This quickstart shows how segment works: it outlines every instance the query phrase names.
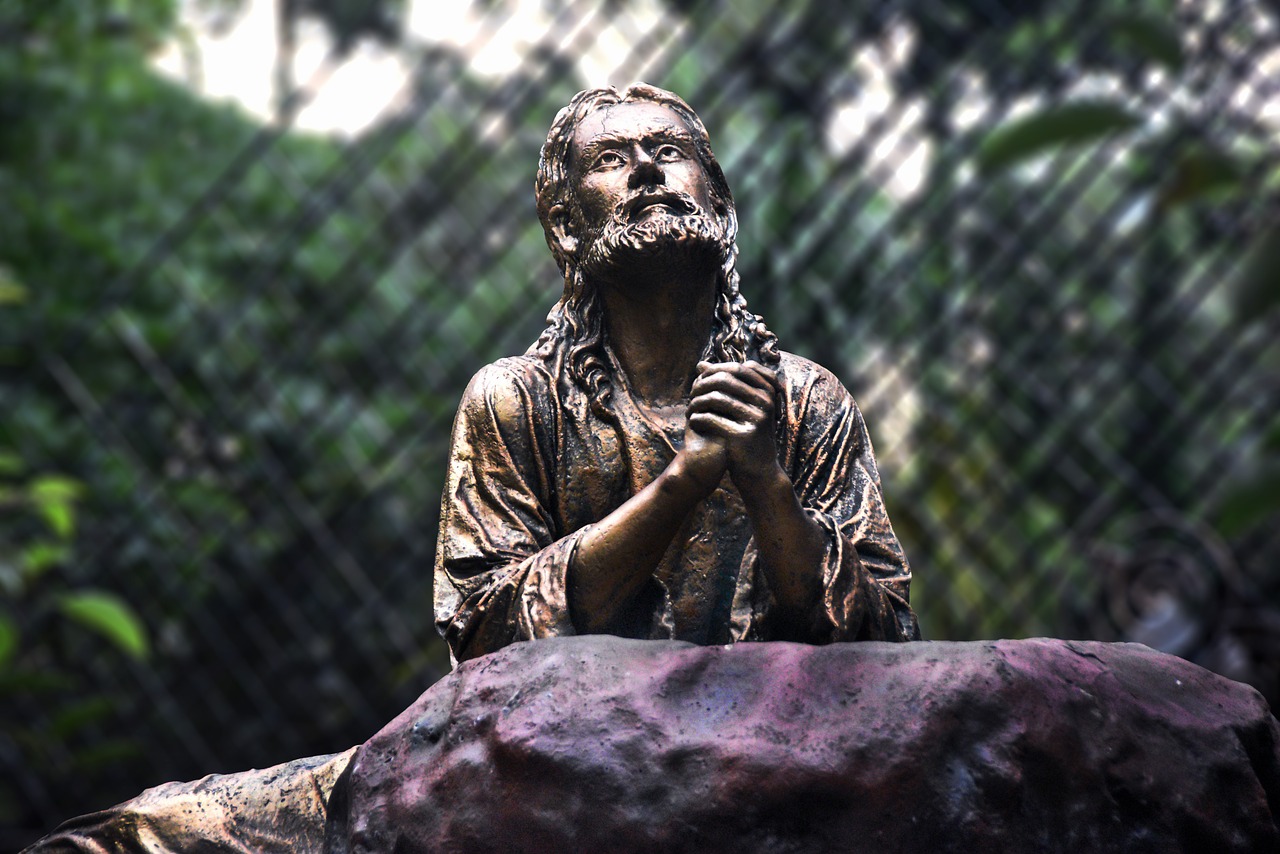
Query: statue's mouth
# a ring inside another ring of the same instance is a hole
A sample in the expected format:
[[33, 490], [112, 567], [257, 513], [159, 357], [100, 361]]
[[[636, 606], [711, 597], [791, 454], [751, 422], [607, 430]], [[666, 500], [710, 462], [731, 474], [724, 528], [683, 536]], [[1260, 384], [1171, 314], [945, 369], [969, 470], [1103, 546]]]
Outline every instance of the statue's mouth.
[[643, 218], [655, 209], [664, 209], [669, 213], [676, 216], [685, 216], [698, 212], [698, 207], [692, 199], [685, 194], [668, 191], [642, 193], [628, 200], [623, 204], [621, 214], [624, 222], [633, 223]]

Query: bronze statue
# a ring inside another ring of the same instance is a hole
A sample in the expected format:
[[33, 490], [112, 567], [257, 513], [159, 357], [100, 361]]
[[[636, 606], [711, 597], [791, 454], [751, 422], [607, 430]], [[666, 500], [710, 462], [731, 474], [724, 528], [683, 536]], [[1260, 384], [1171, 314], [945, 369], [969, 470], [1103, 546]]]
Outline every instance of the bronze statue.
[[[456, 420], [443, 504], [435, 581], [437, 623], [457, 661], [482, 655], [514, 642], [557, 635], [597, 633], [719, 644], [742, 640], [908, 640], [920, 637], [908, 600], [910, 572], [882, 504], [879, 477], [863, 420], [851, 396], [827, 370], [777, 348], [777, 340], [741, 298], [735, 265], [737, 225], [732, 197], [700, 119], [673, 93], [641, 84], [582, 92], [557, 116], [542, 152], [536, 186], [538, 213], [566, 285], [543, 334], [525, 355], [498, 361], [477, 373], [466, 391]], [[68, 823], [30, 851], [323, 850], [329, 797], [355, 749], [253, 772], [166, 784], [118, 806]]]
[[778, 349], [776, 338], [741, 298], [735, 265], [737, 224], [732, 196], [700, 120], [678, 95], [639, 83], [621, 93], [611, 88], [580, 92], [556, 118], [542, 152], [536, 185], [537, 207], [548, 243], [564, 276], [564, 294], [548, 316], [548, 328], [524, 356], [497, 361], [474, 376], [458, 411], [444, 496], [435, 577], [437, 623], [457, 661], [484, 654], [516, 641], [578, 633], [681, 639], [703, 644], [775, 639], [820, 643], [866, 639], [907, 640], [920, 636], [908, 599], [910, 571], [883, 507], [877, 469], [861, 414], [847, 391], [826, 369]]

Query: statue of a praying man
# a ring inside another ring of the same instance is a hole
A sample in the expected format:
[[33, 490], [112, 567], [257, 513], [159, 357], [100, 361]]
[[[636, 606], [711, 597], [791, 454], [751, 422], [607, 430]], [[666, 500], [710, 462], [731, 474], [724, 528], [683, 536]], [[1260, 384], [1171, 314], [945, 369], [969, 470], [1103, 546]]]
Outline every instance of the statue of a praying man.
[[825, 368], [779, 349], [776, 337], [745, 305], [735, 267], [737, 224], [733, 199], [702, 122], [680, 97], [650, 85], [582, 91], [557, 115], [542, 151], [536, 183], [537, 210], [550, 248], [564, 276], [564, 294], [549, 315], [547, 328], [525, 355], [490, 364], [472, 378], [454, 425], [435, 570], [436, 620], [456, 660], [472, 659], [517, 641], [561, 635], [597, 633], [719, 644], [745, 640], [839, 641], [917, 639], [920, 633], [909, 605], [910, 570], [884, 509], [878, 473], [863, 418], [846, 388]]
[[[775, 337], [742, 299], [735, 265], [737, 224], [732, 196], [698, 116], [676, 95], [641, 83], [620, 93], [611, 88], [583, 91], [557, 116], [543, 149], [536, 184], [537, 208], [550, 247], [564, 275], [564, 290], [541, 337], [524, 356], [500, 360], [478, 372], [465, 393], [456, 420], [444, 495], [435, 580], [436, 620], [456, 660], [475, 658], [520, 640], [593, 633], [718, 644], [744, 640], [840, 641], [916, 639], [920, 633], [908, 602], [910, 571], [886, 514], [865, 424], [851, 396], [828, 370], [779, 349]], [[161, 785], [115, 807], [70, 821], [29, 852], [325, 851], [329, 805], [357, 748], [342, 753], [302, 759], [269, 769]]]

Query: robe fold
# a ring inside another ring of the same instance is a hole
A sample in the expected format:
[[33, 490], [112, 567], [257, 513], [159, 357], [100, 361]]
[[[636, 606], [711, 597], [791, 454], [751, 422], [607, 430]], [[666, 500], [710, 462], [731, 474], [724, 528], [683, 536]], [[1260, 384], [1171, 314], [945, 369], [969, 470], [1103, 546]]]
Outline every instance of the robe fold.
[[[561, 365], [561, 358], [528, 354], [491, 363], [472, 378], [455, 419], [442, 511], [435, 572], [436, 622], [457, 661], [479, 656], [518, 641], [574, 634], [578, 624], [570, 610], [568, 588], [576, 547], [585, 532], [658, 476], [674, 457], [684, 437], [649, 420], [630, 393], [621, 370], [615, 370], [607, 412], [598, 415]], [[863, 418], [850, 394], [829, 371], [801, 357], [783, 352], [778, 370], [782, 382], [776, 436], [778, 457], [802, 505], [826, 537], [825, 554], [813, 571], [821, 580], [821, 596], [798, 627], [778, 621], [743, 500], [728, 475], [686, 518], [639, 598], [604, 631], [624, 637], [678, 639], [706, 645], [749, 640], [788, 640], [816, 643], [873, 639], [901, 641], [920, 637], [909, 603], [910, 569], [885, 512], [877, 467]]]

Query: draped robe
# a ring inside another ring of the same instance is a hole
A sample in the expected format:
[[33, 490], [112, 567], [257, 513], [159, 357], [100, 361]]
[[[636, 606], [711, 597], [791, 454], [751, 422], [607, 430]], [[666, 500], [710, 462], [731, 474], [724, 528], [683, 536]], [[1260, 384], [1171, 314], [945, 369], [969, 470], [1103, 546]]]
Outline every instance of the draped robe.
[[[614, 361], [611, 396], [603, 412], [594, 411], [585, 392], [568, 378], [562, 349], [550, 358], [534, 354], [504, 359], [483, 368], [469, 383], [455, 421], [441, 517], [435, 574], [436, 622], [457, 661], [485, 654], [514, 642], [575, 633], [579, 624], [572, 612], [567, 591], [576, 548], [587, 530], [658, 476], [674, 457], [684, 436], [647, 419]], [[712, 645], [747, 640], [837, 641], [918, 639], [919, 631], [909, 604], [910, 569], [885, 511], [876, 464], [863, 418], [850, 394], [829, 371], [799, 356], [781, 353], [777, 454], [805, 511], [824, 533], [825, 550], [814, 571], [822, 592], [799, 625], [779, 621], [745, 505], [729, 475], [686, 518], [638, 598], [603, 631], [625, 637], [674, 639]]]

